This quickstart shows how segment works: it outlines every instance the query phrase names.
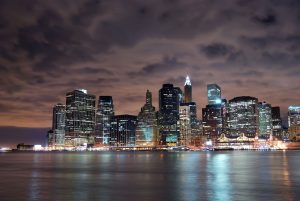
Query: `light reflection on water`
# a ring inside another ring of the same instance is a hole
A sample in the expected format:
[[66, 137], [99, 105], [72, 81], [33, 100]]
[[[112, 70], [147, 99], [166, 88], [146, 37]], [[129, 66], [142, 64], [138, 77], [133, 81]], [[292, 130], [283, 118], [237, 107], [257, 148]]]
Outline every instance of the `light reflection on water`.
[[12, 153], [0, 154], [0, 201], [16, 200], [25, 201], [41, 200], [45, 201], [52, 200], [76, 201], [89, 200], [110, 200], [114, 201], [157, 200], [186, 200], [190, 201], [199, 200], [220, 200], [224, 201], [237, 200], [300, 200], [300, 194], [298, 190], [300, 186], [299, 158], [300, 152], [296, 151], [286, 152], [269, 152], [236, 151], [232, 152], [180, 152], [176, 153], [156, 152], [121, 152], [81, 153]]

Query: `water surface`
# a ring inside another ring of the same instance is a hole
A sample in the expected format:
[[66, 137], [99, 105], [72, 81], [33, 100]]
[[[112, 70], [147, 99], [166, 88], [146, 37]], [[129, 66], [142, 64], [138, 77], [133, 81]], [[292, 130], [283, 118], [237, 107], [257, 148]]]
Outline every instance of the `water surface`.
[[226, 152], [179, 152], [175, 153], [159, 152], [111, 152], [43, 153], [0, 153], [0, 201], [46, 201], [50, 200], [79, 201], [87, 200], [132, 201], [169, 201], [176, 200], [180, 201], [209, 200], [245, 200], [249, 201], [264, 200], [278, 200], [282, 201], [295, 200], [300, 200], [300, 151], [268, 151], [264, 152], [254, 151], [230, 151]]

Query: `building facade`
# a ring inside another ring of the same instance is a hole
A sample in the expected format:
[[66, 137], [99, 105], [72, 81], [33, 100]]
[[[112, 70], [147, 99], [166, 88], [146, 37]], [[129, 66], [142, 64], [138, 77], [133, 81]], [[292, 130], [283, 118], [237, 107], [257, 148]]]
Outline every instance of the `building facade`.
[[158, 134], [157, 119], [155, 109], [152, 104], [152, 93], [148, 90], [147, 89], [146, 96], [146, 102], [139, 113], [137, 117], [136, 139], [136, 146], [143, 146], [141, 147], [150, 146], [156, 146], [158, 143]]
[[203, 130], [204, 137], [205, 136], [210, 139], [214, 139], [218, 138], [221, 134], [223, 130], [223, 122], [224, 120], [223, 115], [224, 105], [222, 104], [221, 93], [221, 88], [216, 84], [209, 84], [208, 86], [207, 84], [207, 89], [208, 105], [206, 105], [206, 107], [202, 109]]
[[211, 139], [215, 139], [219, 137], [221, 135], [223, 126], [223, 114], [222, 105], [220, 104], [215, 104], [213, 105], [208, 105], [204, 108], [202, 110], [203, 131], [203, 133], [207, 138]]
[[259, 133], [258, 137], [266, 139], [270, 137], [271, 134], [272, 136], [272, 109], [271, 105], [265, 102], [261, 102], [258, 104], [259, 114]]
[[131, 147], [135, 146], [135, 137], [137, 122], [137, 116], [130, 115], [124, 114], [126, 115], [117, 115], [113, 117], [111, 124], [111, 135], [109, 145], [115, 147]]
[[213, 105], [220, 104], [222, 103], [221, 94], [221, 88], [216, 84], [208, 84], [207, 87], [207, 93], [208, 101], [208, 105]]
[[53, 117], [52, 122], [53, 140], [54, 140], [53, 145], [56, 146], [64, 146], [65, 142], [65, 124], [66, 110], [66, 106], [62, 104], [59, 103], [53, 107]]
[[283, 138], [282, 137], [282, 121], [280, 113], [280, 107], [272, 107], [272, 130], [273, 136], [279, 139]]
[[229, 135], [233, 137], [237, 137], [241, 135], [241, 134], [245, 134], [246, 137], [253, 138], [257, 136], [259, 131], [259, 119], [258, 100], [257, 98], [246, 96], [240, 96], [242, 97], [237, 97], [232, 99], [229, 101], [228, 114], [228, 123]]
[[95, 137], [95, 143], [101, 145], [105, 145], [103, 146], [109, 145], [110, 138], [111, 124], [112, 119], [114, 115], [114, 107], [113, 100], [112, 96], [99, 96], [98, 102], [98, 106], [96, 114], [96, 118]]
[[159, 91], [159, 105], [158, 118], [160, 145], [176, 146], [178, 142], [179, 134], [179, 128], [178, 124], [179, 116], [179, 107], [180, 103], [182, 100], [182, 94], [181, 90], [177, 87], [174, 87], [173, 84], [163, 84], [163, 86]]
[[191, 121], [191, 115], [190, 106], [187, 104], [182, 104], [180, 105], [179, 114], [179, 118], [180, 132], [179, 145], [182, 146], [188, 146], [191, 144], [192, 138]]
[[76, 146], [81, 145], [86, 143], [90, 144], [94, 143], [95, 123], [95, 96], [87, 93], [87, 91], [83, 89], [78, 89], [80, 90], [75, 90], [66, 94], [66, 104], [65, 139], [65, 145], [70, 146]]
[[300, 106], [289, 106], [288, 109], [288, 124], [289, 128], [288, 129], [289, 137], [294, 140], [298, 139], [300, 135]]

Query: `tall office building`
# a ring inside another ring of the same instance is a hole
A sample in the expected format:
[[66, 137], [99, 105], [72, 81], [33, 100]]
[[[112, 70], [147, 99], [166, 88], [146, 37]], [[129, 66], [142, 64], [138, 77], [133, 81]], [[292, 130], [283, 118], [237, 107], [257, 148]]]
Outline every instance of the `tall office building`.
[[180, 89], [180, 88], [172, 86], [174, 85], [172, 84], [163, 84], [163, 86], [159, 91], [159, 103], [158, 120], [159, 128], [160, 144], [164, 145], [175, 146], [176, 146], [178, 141], [179, 135], [179, 128], [177, 122], [179, 118], [179, 106], [182, 99], [182, 93]]
[[229, 132], [228, 127], [228, 117], [229, 105], [227, 101], [227, 99], [222, 99], [221, 107], [222, 111], [222, 133], [228, 136]]
[[137, 116], [129, 115], [124, 114], [126, 115], [117, 115], [113, 117], [111, 124], [111, 134], [110, 143], [109, 141], [110, 146], [120, 147], [124, 146], [129, 147], [135, 146], [135, 135], [137, 123]]
[[222, 134], [223, 122], [223, 114], [222, 105], [220, 104], [216, 104], [212, 105], [208, 105], [204, 108], [202, 110], [203, 130], [203, 134], [206, 136], [210, 139], [216, 139]]
[[221, 93], [221, 88], [216, 84], [209, 84], [208, 86], [207, 84], [207, 89], [208, 105], [204, 108], [202, 110], [203, 130], [203, 134], [209, 138], [214, 139], [218, 138], [221, 134], [223, 130], [223, 113], [224, 105], [222, 104]]
[[65, 141], [65, 124], [66, 110], [66, 106], [62, 104], [59, 103], [53, 107], [53, 112], [52, 127], [54, 143], [52, 144], [55, 146], [63, 146]]
[[53, 147], [55, 145], [54, 134], [53, 130], [49, 130], [47, 131], [46, 140], [46, 146], [51, 147]]
[[273, 136], [278, 138], [281, 139], [282, 137], [282, 122], [280, 112], [280, 107], [272, 107], [272, 130]]
[[[187, 76], [185, 80], [184, 87], [184, 99], [183, 103], [180, 103], [180, 110], [179, 114], [180, 122], [179, 120], [180, 126], [180, 144], [184, 146], [199, 146], [202, 134], [202, 128], [200, 123], [198, 119], [197, 118], [197, 106], [195, 102], [192, 102], [192, 85], [189, 76]], [[184, 144], [182, 140], [184, 136], [187, 136], [186, 140], [184, 140]]]
[[65, 145], [76, 146], [81, 145], [85, 143], [94, 143], [95, 123], [95, 96], [88, 94], [86, 90], [82, 89], [78, 89], [80, 90], [75, 90], [66, 94], [66, 113], [65, 136]]
[[238, 97], [234, 98], [229, 101], [228, 116], [228, 122], [229, 132], [230, 136], [234, 136], [236, 137], [243, 133], [245, 136], [253, 138], [258, 135], [259, 129], [259, 120], [258, 99], [253, 97], [245, 96], [241, 96], [243, 97]]
[[221, 88], [216, 84], [209, 84], [207, 85], [207, 89], [208, 105], [222, 104], [220, 103], [222, 103], [221, 94]]
[[158, 136], [157, 119], [155, 109], [152, 104], [152, 93], [148, 90], [147, 89], [146, 96], [146, 102], [139, 113], [137, 117], [136, 139], [136, 146], [156, 146], [158, 141]]
[[272, 133], [272, 109], [271, 105], [265, 102], [261, 102], [258, 104], [259, 114], [259, 138], [265, 138], [265, 139], [269, 138]]
[[187, 76], [185, 81], [184, 88], [184, 103], [187, 103], [192, 102], [192, 86], [189, 76]]
[[111, 122], [114, 115], [114, 108], [112, 96], [99, 96], [98, 104], [98, 108], [96, 114], [96, 129], [95, 127], [96, 133], [95, 140], [96, 144], [105, 145], [109, 145], [110, 138]]
[[188, 146], [190, 145], [192, 140], [191, 125], [191, 117], [190, 106], [187, 104], [181, 104], [179, 108], [179, 118], [180, 132], [179, 145], [182, 146]]
[[289, 106], [288, 109], [288, 124], [289, 128], [288, 129], [289, 135], [291, 139], [295, 139], [295, 141], [298, 135], [299, 137], [300, 133], [300, 106]]

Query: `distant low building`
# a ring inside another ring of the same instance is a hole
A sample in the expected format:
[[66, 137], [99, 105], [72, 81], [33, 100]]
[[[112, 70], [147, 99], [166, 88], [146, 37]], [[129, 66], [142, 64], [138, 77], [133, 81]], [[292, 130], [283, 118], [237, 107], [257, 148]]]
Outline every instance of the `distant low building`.
[[17, 150], [24, 151], [33, 151], [34, 149], [34, 145], [27, 145], [23, 143], [21, 143], [17, 145]]

